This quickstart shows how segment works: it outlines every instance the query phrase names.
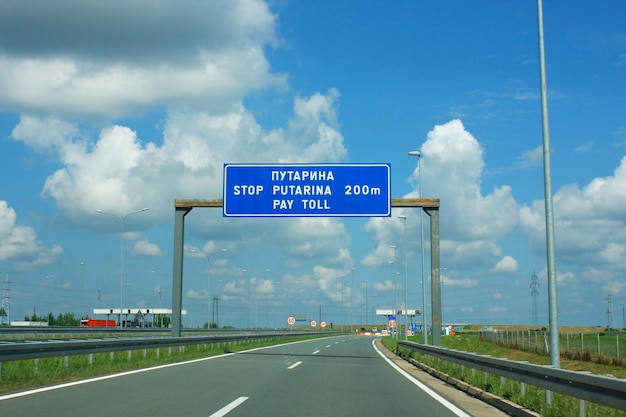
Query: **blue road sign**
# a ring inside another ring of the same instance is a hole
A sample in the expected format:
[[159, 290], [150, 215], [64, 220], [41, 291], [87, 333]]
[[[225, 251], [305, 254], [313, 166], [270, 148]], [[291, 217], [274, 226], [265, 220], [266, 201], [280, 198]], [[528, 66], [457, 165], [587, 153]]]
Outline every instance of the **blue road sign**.
[[224, 164], [223, 215], [227, 217], [391, 217], [390, 164]]

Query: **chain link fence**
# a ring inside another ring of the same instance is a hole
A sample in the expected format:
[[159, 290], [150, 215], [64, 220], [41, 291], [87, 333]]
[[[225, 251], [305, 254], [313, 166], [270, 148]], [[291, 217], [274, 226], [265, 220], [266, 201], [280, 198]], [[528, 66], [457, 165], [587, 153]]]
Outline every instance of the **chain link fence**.
[[[626, 366], [626, 333], [614, 332], [582, 333], [560, 333], [559, 340], [561, 355], [571, 359]], [[546, 330], [481, 330], [480, 335], [481, 339], [504, 346], [516, 349], [549, 355], [549, 336]]]

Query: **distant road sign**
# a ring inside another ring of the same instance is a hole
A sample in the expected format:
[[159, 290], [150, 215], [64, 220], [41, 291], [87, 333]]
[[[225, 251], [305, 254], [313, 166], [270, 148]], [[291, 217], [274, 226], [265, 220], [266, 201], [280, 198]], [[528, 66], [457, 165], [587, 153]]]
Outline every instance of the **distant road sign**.
[[288, 316], [286, 321], [289, 326], [294, 326], [296, 323], [296, 317], [292, 316]]
[[313, 320], [311, 320], [310, 325], [310, 326], [314, 328], [317, 327], [317, 321]]
[[224, 164], [223, 215], [227, 217], [389, 217], [391, 212], [390, 164]]

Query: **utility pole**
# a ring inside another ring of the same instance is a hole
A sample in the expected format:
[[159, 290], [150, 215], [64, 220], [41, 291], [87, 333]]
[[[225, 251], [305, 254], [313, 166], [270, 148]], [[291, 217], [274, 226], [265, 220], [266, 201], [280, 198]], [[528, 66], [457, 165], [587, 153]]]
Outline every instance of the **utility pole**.
[[544, 197], [546, 232], [547, 266], [549, 332], [550, 342], [550, 364], [556, 368], [560, 368], [560, 358], [558, 312], [557, 281], [555, 246], [552, 182], [551, 168], [548, 105], [548, 91], [546, 79], [546, 70], [543, 21], [543, 0], [537, 0], [538, 16], [538, 29], [539, 53], [541, 106], [543, 163], [544, 167]]
[[210, 329], [212, 324], [215, 323], [216, 328], [219, 328], [219, 297], [215, 296], [212, 299], [212, 319], [210, 323], [208, 325], [208, 329]]

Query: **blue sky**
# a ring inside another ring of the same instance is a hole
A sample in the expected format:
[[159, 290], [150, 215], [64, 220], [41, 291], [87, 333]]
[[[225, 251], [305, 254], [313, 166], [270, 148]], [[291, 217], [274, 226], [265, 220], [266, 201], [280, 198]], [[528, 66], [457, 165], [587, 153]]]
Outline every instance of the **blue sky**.
[[[223, 163], [390, 163], [393, 197], [418, 197], [417, 161], [407, 151], [421, 151], [422, 196], [440, 199], [444, 322], [532, 324], [531, 275], [538, 274], [537, 322], [548, 324], [536, 2], [511, 1], [183, 1], [32, 1], [2, 1], [0, 18], [0, 272], [8, 283], [12, 320], [36, 313], [88, 312], [97, 307], [120, 307], [120, 221], [95, 210], [124, 215], [146, 208], [150, 210], [125, 217], [123, 300], [127, 307], [171, 307], [174, 198], [221, 198]], [[561, 325], [607, 325], [610, 294], [615, 325], [621, 326], [626, 292], [626, 159], [626, 4], [620, 0], [597, 2], [579, 0], [544, 3], [544, 16], [555, 219], [559, 315]], [[395, 209], [391, 218], [224, 219], [218, 210], [194, 209], [186, 218], [184, 288], [185, 326], [205, 324], [210, 308], [207, 296], [219, 298], [219, 325], [281, 327], [287, 315], [318, 319], [333, 322], [373, 322], [372, 310], [392, 307], [394, 286], [404, 303], [404, 214], [406, 218], [409, 308], [421, 308], [419, 216], [416, 210]], [[427, 283], [430, 250], [426, 247]]]

